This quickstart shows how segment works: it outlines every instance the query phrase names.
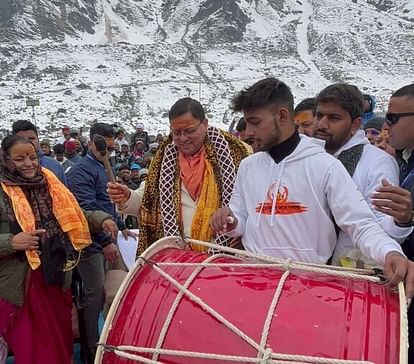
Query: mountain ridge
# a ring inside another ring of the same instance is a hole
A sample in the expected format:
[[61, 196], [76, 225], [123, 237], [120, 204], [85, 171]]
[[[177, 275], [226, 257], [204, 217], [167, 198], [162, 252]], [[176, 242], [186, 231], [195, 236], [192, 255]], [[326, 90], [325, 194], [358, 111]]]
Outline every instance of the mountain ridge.
[[153, 132], [168, 129], [167, 111], [178, 97], [188, 96], [199, 99], [207, 108], [213, 124], [226, 128], [233, 116], [228, 108], [229, 100], [234, 93], [257, 80], [270, 75], [282, 78], [292, 87], [296, 100], [313, 95], [331, 82], [350, 82], [377, 96], [382, 112], [391, 91], [409, 82], [414, 72], [414, 0], [343, 0], [340, 6], [333, 0], [128, 0], [0, 0], [0, 118], [5, 121], [5, 130], [16, 118], [31, 117], [31, 109], [24, 104], [27, 98], [40, 98], [40, 106], [35, 109], [36, 120], [42, 133], [58, 133], [59, 125], [66, 123], [76, 127], [99, 120], [121, 123], [127, 130], [132, 130], [137, 119], [144, 121]]

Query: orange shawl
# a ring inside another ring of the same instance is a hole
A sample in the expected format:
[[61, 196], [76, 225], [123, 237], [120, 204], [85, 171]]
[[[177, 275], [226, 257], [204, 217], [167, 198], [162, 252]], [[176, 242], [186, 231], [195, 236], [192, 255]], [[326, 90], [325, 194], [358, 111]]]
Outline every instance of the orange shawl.
[[[89, 232], [88, 223], [74, 196], [59, 180], [52, 172], [42, 167], [42, 172], [46, 178], [53, 203], [53, 213], [62, 229], [68, 236], [75, 250], [79, 251], [91, 244], [91, 238]], [[9, 186], [1, 183], [3, 189], [10, 199], [13, 210], [17, 221], [23, 232], [30, 232], [36, 230], [35, 219], [32, 209], [22, 189], [18, 186]], [[30, 266], [33, 270], [38, 268], [41, 263], [38, 253], [32, 250], [26, 250], [26, 255]]]

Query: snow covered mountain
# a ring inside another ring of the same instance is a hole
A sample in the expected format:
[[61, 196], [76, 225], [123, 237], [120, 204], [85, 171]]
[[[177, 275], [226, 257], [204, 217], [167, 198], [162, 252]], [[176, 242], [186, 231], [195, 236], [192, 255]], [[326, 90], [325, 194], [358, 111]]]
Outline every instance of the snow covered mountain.
[[78, 127], [98, 120], [119, 124], [131, 131], [136, 120], [144, 122], [151, 133], [168, 129], [167, 110], [179, 98], [189, 95], [200, 100], [206, 106], [211, 123], [226, 128], [233, 116], [228, 109], [230, 97], [240, 89], [268, 75], [278, 76], [291, 86], [297, 100], [313, 95], [330, 83], [340, 81], [354, 83], [364, 91], [375, 94], [383, 111], [391, 91], [414, 80], [414, 0], [44, 0], [0, 0], [0, 130], [9, 128], [12, 120], [31, 117], [33, 108], [25, 106], [28, 98], [39, 99], [41, 105], [35, 107], [36, 121], [43, 135], [55, 135], [62, 124]]

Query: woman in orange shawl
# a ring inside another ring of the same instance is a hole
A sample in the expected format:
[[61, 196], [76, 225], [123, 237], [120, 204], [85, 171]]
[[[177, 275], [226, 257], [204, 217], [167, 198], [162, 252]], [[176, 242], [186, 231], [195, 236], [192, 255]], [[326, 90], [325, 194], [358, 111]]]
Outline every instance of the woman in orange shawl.
[[90, 244], [90, 238], [87, 221], [73, 196], [49, 170], [40, 167], [37, 153], [32, 143], [24, 138], [15, 135], [4, 138], [1, 146], [0, 166], [0, 337], [3, 337], [14, 354], [16, 364], [58, 363], [62, 364], [71, 363], [73, 344], [71, 322], [72, 301], [70, 288], [71, 278], [70, 270], [82, 248]]

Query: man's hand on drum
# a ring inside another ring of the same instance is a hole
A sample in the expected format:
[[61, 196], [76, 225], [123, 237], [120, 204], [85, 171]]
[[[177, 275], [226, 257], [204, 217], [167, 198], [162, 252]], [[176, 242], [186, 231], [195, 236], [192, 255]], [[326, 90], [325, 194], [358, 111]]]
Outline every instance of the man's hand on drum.
[[386, 179], [382, 179], [382, 184], [372, 196], [372, 203], [375, 209], [394, 218], [395, 223], [406, 224], [410, 222], [413, 214], [412, 207], [412, 199], [410, 191], [407, 190], [400, 187], [391, 185]]
[[111, 201], [118, 204], [120, 203], [124, 203], [128, 201], [131, 195], [131, 192], [129, 188], [125, 185], [119, 183], [109, 182], [107, 185], [107, 191], [110, 197]]
[[210, 220], [210, 225], [212, 229], [215, 233], [224, 234], [232, 230], [236, 227], [238, 222], [237, 219], [229, 207], [224, 207], [217, 210], [212, 216]]
[[407, 301], [407, 303], [409, 306], [414, 295], [414, 263], [405, 258], [401, 253], [394, 251], [387, 253], [385, 259], [384, 270], [385, 276], [389, 279], [389, 283], [394, 286], [405, 279], [405, 286]]

